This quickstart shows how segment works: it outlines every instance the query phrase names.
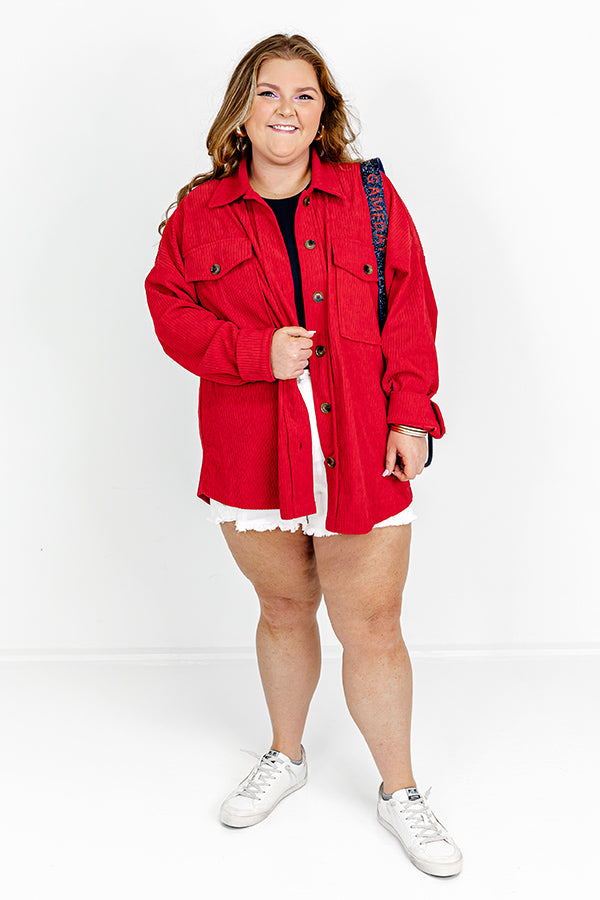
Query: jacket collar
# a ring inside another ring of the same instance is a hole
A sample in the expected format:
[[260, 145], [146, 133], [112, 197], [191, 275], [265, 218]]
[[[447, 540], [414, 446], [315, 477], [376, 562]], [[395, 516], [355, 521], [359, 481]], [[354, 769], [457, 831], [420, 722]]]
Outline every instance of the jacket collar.
[[[247, 162], [248, 157], [244, 156], [235, 172], [230, 175], [220, 179], [208, 205], [212, 208], [226, 205], [242, 197], [246, 199], [261, 199], [250, 185], [248, 177]], [[344, 196], [338, 173], [334, 164], [320, 159], [314, 146], [311, 151], [311, 182], [307, 190], [309, 194], [316, 189], [341, 197]]]

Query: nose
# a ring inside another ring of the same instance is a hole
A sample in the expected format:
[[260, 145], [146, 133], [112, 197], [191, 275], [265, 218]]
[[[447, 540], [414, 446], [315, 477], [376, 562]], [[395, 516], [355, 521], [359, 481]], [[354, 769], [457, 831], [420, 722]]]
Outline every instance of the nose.
[[295, 114], [294, 108], [292, 102], [284, 97], [281, 97], [278, 106], [278, 114], [285, 116], [290, 116]]

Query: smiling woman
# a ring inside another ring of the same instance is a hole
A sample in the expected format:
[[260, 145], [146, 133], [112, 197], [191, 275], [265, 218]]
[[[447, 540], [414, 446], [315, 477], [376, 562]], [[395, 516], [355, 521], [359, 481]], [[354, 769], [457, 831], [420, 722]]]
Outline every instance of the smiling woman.
[[277, 198], [292, 196], [303, 188], [309, 180], [310, 160], [308, 149], [316, 138], [325, 104], [314, 69], [308, 62], [298, 59], [289, 60], [272, 59], [263, 63], [260, 69], [256, 95], [251, 114], [244, 124], [247, 136], [252, 146], [252, 160], [249, 175], [250, 184], [262, 197]]
[[178, 191], [176, 199], [169, 207], [158, 228], [159, 234], [163, 232], [172, 208], [177, 206], [189, 192], [204, 182], [230, 175], [236, 171], [245, 159], [251, 169], [252, 145], [243, 125], [251, 116], [258, 97], [258, 84], [265, 88], [265, 97], [271, 92], [275, 97], [277, 85], [261, 84], [265, 77], [263, 67], [271, 61], [302, 61], [308, 64], [310, 74], [309, 81], [300, 87], [317, 87], [324, 103], [319, 126], [312, 149], [318, 148], [318, 156], [333, 163], [350, 163], [358, 159], [352, 145], [357, 135], [351, 125], [346, 104], [323, 58], [314, 45], [303, 36], [275, 34], [252, 47], [239, 62], [232, 75], [220, 108], [208, 133], [206, 144], [213, 165], [211, 171], [196, 176]]
[[370, 213], [344, 101], [319, 51], [303, 36], [274, 35], [251, 48], [236, 67], [207, 140], [213, 171], [196, 177], [178, 192], [175, 212], [160, 224], [161, 240], [154, 267], [145, 280], [148, 302], [158, 337], [167, 354], [200, 378], [199, 419], [203, 455], [198, 494], [209, 505], [208, 520], [219, 526], [237, 566], [252, 583], [261, 606], [256, 639], [259, 669], [273, 729], [272, 746], [220, 806], [220, 822], [235, 827], [253, 826], [270, 814], [282, 799], [306, 784], [308, 768], [301, 736], [320, 671], [320, 641], [316, 615], [323, 595], [334, 631], [343, 645], [343, 684], [349, 710], [367, 742], [382, 777], [377, 798], [378, 820], [397, 836], [414, 864], [429, 874], [450, 875], [460, 871], [463, 855], [415, 785], [410, 756], [412, 669], [400, 627], [402, 594], [407, 573], [413, 511], [410, 481], [423, 472], [427, 451], [426, 433], [440, 439], [446, 429], [434, 397], [438, 384], [435, 338], [437, 310], [418, 233], [407, 208], [384, 173], [378, 188], [379, 216], [390, 217], [383, 275], [389, 303], [383, 328], [378, 321], [378, 270]]

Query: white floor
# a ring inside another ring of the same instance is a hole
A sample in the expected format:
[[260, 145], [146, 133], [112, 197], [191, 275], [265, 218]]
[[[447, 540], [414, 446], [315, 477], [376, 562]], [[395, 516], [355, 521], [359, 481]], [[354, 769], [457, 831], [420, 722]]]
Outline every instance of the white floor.
[[595, 894], [599, 750], [598, 703], [600, 659], [598, 655], [482, 659], [414, 659], [413, 766], [420, 789], [433, 785], [429, 800], [434, 812], [456, 838], [465, 858], [461, 875], [437, 879], [413, 868], [396, 839], [378, 823], [375, 813], [379, 776], [363, 739], [344, 706], [339, 659], [325, 661], [303, 740], [310, 776], [306, 787], [284, 800], [267, 820], [249, 829], [231, 829], [218, 823], [219, 802], [256, 762], [239, 747], [262, 752], [270, 747], [271, 734], [255, 660], [163, 664], [136, 662], [4, 662], [0, 667], [3, 734], [1, 744], [0, 889], [5, 900], [178, 898], [271, 898], [420, 897], [503, 898]]

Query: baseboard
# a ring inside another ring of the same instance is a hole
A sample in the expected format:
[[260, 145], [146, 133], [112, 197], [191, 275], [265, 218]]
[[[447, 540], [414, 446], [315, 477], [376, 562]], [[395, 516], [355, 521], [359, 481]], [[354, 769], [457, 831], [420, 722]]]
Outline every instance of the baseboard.
[[[149, 648], [56, 648], [49, 649], [23, 648], [0, 650], [0, 663], [19, 662], [122, 662], [157, 665], [178, 664], [204, 664], [225, 661], [256, 660], [256, 652], [254, 646], [241, 647]], [[443, 659], [501, 659], [577, 656], [600, 656], [600, 644], [524, 644], [502, 645], [427, 645], [411, 644], [408, 649], [412, 660]], [[322, 650], [322, 661], [341, 661], [341, 645], [323, 645]]]

